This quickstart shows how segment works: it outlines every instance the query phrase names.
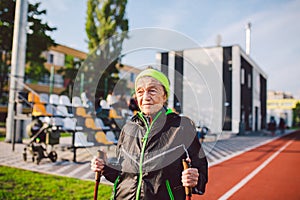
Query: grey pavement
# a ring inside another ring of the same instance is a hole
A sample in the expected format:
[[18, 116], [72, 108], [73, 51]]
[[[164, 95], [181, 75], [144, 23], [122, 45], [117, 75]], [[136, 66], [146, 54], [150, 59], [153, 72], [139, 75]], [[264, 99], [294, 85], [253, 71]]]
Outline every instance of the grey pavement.
[[[27, 150], [27, 161], [23, 161], [23, 149], [27, 146], [28, 140], [23, 140], [23, 143], [18, 143], [14, 145], [14, 152], [12, 143], [0, 142], [0, 165], [8, 166], [44, 173], [70, 177], [86, 180], [94, 180], [94, 173], [90, 169], [90, 160], [97, 155], [97, 149], [104, 149], [110, 158], [115, 157], [115, 146], [100, 146], [77, 149], [77, 155], [76, 162], [73, 162], [73, 152], [65, 147], [72, 145], [71, 144], [71, 137], [60, 137], [60, 144], [54, 146], [54, 150], [57, 152], [58, 158], [56, 162], [51, 162], [51, 160], [47, 158], [42, 159], [39, 165], [32, 161], [31, 155]], [[242, 153], [276, 139], [282, 135], [278, 133], [274, 136], [272, 136], [267, 132], [248, 132], [241, 136], [229, 133], [225, 133], [213, 135], [208, 135], [203, 144], [203, 147], [207, 157], [210, 166], [215, 165]], [[102, 179], [102, 183], [110, 184], [104, 179]], [[285, 134], [289, 134], [292, 130], [287, 130]], [[50, 148], [46, 151], [50, 153]]]

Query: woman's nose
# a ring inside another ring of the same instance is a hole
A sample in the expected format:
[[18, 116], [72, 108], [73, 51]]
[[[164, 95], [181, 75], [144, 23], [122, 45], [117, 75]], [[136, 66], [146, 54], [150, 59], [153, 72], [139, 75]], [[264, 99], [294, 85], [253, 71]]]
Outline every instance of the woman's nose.
[[143, 95], [144, 100], [145, 99], [149, 99], [150, 97], [150, 93], [146, 91], [145, 91]]

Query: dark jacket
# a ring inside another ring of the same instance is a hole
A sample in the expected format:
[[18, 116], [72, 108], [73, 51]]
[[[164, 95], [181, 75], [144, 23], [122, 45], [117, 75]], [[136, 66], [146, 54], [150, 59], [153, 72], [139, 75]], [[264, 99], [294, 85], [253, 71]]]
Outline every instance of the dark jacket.
[[122, 129], [117, 147], [117, 152], [118, 162], [114, 165], [109, 165], [105, 166], [103, 175], [110, 181], [115, 182], [114, 187], [114, 199], [130, 200], [135, 199], [138, 195], [139, 199], [150, 200], [185, 199], [184, 187], [182, 186], [181, 177], [183, 169], [182, 160], [187, 158], [187, 154], [191, 159], [191, 165], [199, 170], [199, 177], [198, 185], [193, 189], [193, 193], [202, 194], [205, 192], [205, 186], [207, 182], [207, 161], [197, 137], [194, 123], [186, 117], [182, 117], [163, 108], [152, 120], [148, 120], [140, 113], [133, 117]]

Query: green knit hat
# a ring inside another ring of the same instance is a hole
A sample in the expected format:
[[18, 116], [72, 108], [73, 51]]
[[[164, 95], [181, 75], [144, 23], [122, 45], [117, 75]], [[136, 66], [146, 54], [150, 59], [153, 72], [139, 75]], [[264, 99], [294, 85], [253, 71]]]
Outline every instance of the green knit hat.
[[153, 78], [159, 81], [165, 89], [167, 93], [167, 97], [169, 97], [170, 89], [170, 84], [168, 78], [161, 72], [157, 70], [153, 69], [147, 69], [143, 71], [137, 76], [137, 77], [135, 81], [135, 89], [137, 85], [137, 82], [140, 78], [148, 76]]

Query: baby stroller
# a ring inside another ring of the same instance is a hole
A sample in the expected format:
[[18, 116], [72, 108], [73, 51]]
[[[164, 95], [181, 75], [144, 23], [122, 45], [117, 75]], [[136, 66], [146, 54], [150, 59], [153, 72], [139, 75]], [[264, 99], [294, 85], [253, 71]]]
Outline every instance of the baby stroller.
[[197, 126], [197, 136], [201, 144], [204, 140], [206, 135], [208, 134], [209, 130], [206, 126], [200, 127], [202, 126]]
[[[32, 157], [32, 162], [36, 162], [36, 164], [39, 164], [42, 159], [45, 158], [49, 158], [52, 162], [56, 162], [57, 158], [57, 153], [53, 150], [53, 146], [57, 144], [59, 144], [60, 133], [57, 127], [49, 124], [48, 123], [44, 123], [39, 119], [34, 119], [27, 127], [27, 133], [31, 138], [29, 144], [24, 148], [23, 157], [24, 161], [27, 161], [27, 147]], [[51, 145], [51, 149], [49, 153], [48, 154], [47, 149], [48, 145]]]

